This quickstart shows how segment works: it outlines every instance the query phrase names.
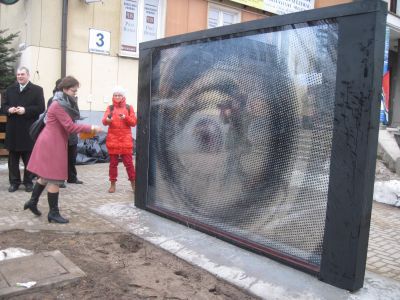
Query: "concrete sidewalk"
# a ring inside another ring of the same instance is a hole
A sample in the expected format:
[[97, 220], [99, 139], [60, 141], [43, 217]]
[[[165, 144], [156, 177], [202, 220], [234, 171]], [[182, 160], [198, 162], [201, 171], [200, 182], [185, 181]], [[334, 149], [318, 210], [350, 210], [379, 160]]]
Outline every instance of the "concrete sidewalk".
[[101, 205], [114, 202], [125, 203], [133, 203], [134, 197], [129, 181], [127, 180], [126, 172], [122, 164], [119, 164], [119, 180], [117, 183], [117, 191], [113, 195], [107, 192], [109, 187], [108, 174], [108, 164], [100, 164], [81, 166], [77, 166], [78, 174], [78, 178], [83, 180], [84, 184], [80, 185], [67, 183], [67, 188], [60, 190], [59, 204], [61, 213], [63, 216], [70, 219], [70, 223], [62, 226], [52, 223], [48, 223], [47, 219], [48, 205], [46, 192], [44, 191], [40, 199], [38, 208], [42, 211], [43, 215], [38, 218], [33, 216], [31, 212], [23, 210], [23, 205], [30, 197], [30, 193], [25, 192], [22, 184], [20, 189], [13, 193], [8, 193], [8, 170], [4, 164], [8, 161], [0, 160], [0, 193], [1, 197], [0, 224], [0, 230], [17, 229], [42, 230], [55, 230], [81, 232], [119, 232], [123, 230], [112, 223], [101, 218], [90, 209]]
[[[31, 195], [23, 190], [23, 186], [14, 193], [8, 193], [8, 171], [3, 163], [7, 162], [3, 158], [0, 162], [0, 191], [1, 195], [0, 226], [0, 231], [12, 229], [39, 230], [51, 230], [81, 232], [133, 232], [128, 229], [131, 224], [123, 224], [118, 218], [112, 217], [112, 211], [116, 206], [129, 207], [135, 211], [138, 211], [132, 206], [134, 197], [122, 165], [120, 163], [119, 174], [120, 179], [117, 183], [117, 191], [114, 195], [107, 193], [108, 185], [108, 164], [101, 164], [82, 166], [78, 166], [78, 177], [84, 181], [83, 185], [68, 184], [67, 188], [60, 191], [60, 206], [62, 215], [70, 219], [70, 223], [65, 225], [47, 223], [47, 213], [48, 209], [46, 195], [42, 195], [39, 207], [43, 212], [43, 216], [39, 218], [34, 217], [31, 213], [22, 209], [24, 202], [28, 200]], [[400, 228], [400, 209], [374, 202], [367, 265], [367, 270], [371, 272], [368, 276], [372, 281], [376, 280], [375, 273], [395, 280], [400, 288], [400, 237], [398, 228]], [[158, 221], [163, 222], [162, 218], [154, 216]], [[111, 214], [106, 213], [108, 207]], [[132, 217], [136, 217], [132, 212]]]

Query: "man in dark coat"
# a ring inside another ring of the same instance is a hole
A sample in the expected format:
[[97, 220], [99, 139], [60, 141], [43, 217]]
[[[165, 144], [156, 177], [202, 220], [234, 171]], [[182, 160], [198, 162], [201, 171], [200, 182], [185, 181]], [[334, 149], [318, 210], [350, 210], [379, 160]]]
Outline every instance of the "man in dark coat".
[[[32, 182], [34, 175], [26, 169], [34, 144], [29, 134], [29, 129], [31, 125], [45, 109], [45, 101], [42, 87], [31, 83], [29, 80], [29, 70], [25, 67], [20, 67], [17, 71], [17, 82], [6, 89], [4, 96], [4, 101], [2, 107], [3, 111], [7, 114], [8, 120], [7, 119], [5, 146], [9, 151], [8, 162], [10, 186], [8, 192], [15, 192], [21, 183], [25, 185], [25, 192], [32, 192], [33, 186]], [[19, 167], [20, 157], [24, 164], [24, 175], [22, 183]]]

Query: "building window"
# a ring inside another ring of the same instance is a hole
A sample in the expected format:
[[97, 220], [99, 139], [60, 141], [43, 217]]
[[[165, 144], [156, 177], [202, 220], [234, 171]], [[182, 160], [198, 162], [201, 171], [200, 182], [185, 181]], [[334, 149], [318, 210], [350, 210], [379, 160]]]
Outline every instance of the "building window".
[[397, 1], [395, 0], [390, 0], [389, 2], [389, 6], [388, 8], [390, 12], [396, 13], [396, 7]]
[[139, 57], [139, 43], [163, 37], [164, 33], [164, 0], [121, 0], [120, 43], [119, 55], [131, 57]]
[[208, 13], [208, 28], [213, 28], [221, 26], [229, 25], [240, 22], [240, 12], [241, 11], [230, 8], [228, 8], [224, 6], [213, 4], [209, 4]]

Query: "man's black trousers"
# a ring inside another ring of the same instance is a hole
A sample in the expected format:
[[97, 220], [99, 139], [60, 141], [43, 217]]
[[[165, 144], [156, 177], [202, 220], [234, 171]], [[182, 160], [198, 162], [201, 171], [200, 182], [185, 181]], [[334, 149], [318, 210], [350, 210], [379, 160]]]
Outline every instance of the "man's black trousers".
[[77, 145], [69, 145], [68, 148], [68, 182], [76, 182], [77, 178], [77, 171], [75, 166], [76, 164], [77, 149]]
[[[32, 181], [34, 176], [34, 174], [30, 172], [26, 169], [31, 153], [31, 151], [9, 151], [8, 159], [9, 177], [9, 181], [11, 185], [19, 185], [22, 183], [25, 185], [33, 185]], [[21, 182], [21, 177], [20, 173], [19, 166], [20, 159], [22, 159], [24, 166], [24, 172], [23, 179]]]

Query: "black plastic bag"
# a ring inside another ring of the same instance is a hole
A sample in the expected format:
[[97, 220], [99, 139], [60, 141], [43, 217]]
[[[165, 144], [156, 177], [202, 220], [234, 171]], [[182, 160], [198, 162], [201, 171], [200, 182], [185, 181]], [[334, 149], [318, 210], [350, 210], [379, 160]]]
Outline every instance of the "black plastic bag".
[[77, 146], [77, 150], [78, 154], [76, 160], [76, 165], [81, 165], [99, 163], [109, 162], [109, 157], [107, 149], [105, 144], [106, 138], [107, 133], [101, 132], [96, 136], [90, 139], [80, 140], [79, 141]]
[[[107, 132], [100, 132], [98, 135], [90, 139], [81, 140], [80, 138], [77, 147], [77, 153], [76, 164], [80, 165], [109, 162], [109, 156], [108, 151], [106, 146], [106, 142]], [[136, 142], [133, 138], [133, 146], [134, 144], [132, 155], [135, 155]]]

